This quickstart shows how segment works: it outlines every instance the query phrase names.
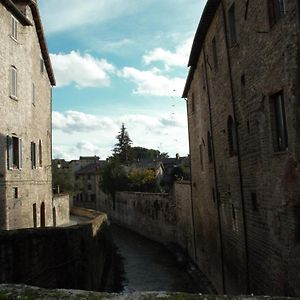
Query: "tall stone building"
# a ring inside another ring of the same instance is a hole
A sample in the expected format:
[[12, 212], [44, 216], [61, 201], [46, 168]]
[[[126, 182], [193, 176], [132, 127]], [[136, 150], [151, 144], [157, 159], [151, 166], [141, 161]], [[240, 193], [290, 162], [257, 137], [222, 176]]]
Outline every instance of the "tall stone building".
[[192, 176], [192, 195], [195, 249], [195, 260], [220, 292], [229, 293], [245, 293], [300, 296], [300, 290], [300, 105], [299, 0], [222, 0], [208, 0], [197, 30], [190, 55], [189, 64], [190, 69], [183, 96], [187, 100]]
[[52, 215], [53, 211], [51, 184], [51, 89], [55, 82], [38, 8], [36, 1], [32, 0], [1, 0], [0, 5], [0, 95], [1, 102], [0, 109], [1, 114], [0, 131], [0, 229], [10, 229], [53, 225]]

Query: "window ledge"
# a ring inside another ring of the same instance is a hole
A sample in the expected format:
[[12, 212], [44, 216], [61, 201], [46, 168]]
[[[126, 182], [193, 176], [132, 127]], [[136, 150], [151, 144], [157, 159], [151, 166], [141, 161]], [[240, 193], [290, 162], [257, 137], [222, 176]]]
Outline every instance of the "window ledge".
[[19, 101], [18, 97], [13, 95], [8, 96], [13, 100], [18, 101]]
[[273, 155], [275, 156], [279, 156], [288, 154], [288, 149], [284, 150], [278, 151], [275, 152], [274, 150]]
[[11, 34], [10, 37], [14, 42], [18, 43], [18, 41], [15, 37], [14, 38]]

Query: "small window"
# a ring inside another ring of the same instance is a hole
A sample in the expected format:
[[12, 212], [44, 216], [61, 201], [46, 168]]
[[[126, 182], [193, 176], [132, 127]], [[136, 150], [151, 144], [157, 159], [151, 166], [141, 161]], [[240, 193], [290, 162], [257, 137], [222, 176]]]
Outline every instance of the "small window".
[[31, 142], [31, 165], [32, 169], [36, 168], [36, 144], [33, 142]]
[[93, 189], [92, 188], [91, 184], [88, 184], [88, 189], [89, 191]]
[[200, 161], [201, 171], [203, 171], [203, 146], [201, 143], [199, 147], [200, 157]]
[[89, 181], [91, 179], [91, 175], [88, 175], [87, 178]]
[[18, 39], [18, 22], [12, 15], [11, 20], [11, 37], [16, 40]]
[[214, 68], [217, 73], [218, 69], [218, 58], [217, 51], [216, 38], [214, 37], [212, 41], [212, 48], [213, 58], [214, 64]]
[[208, 155], [208, 159], [210, 163], [213, 161], [212, 145], [212, 140], [210, 132], [208, 131], [207, 137], [207, 141]]
[[43, 141], [39, 140], [39, 167], [42, 167], [43, 163], [42, 147], [42, 142]]
[[22, 167], [22, 140], [14, 136], [7, 136], [7, 161], [8, 169], [21, 169]]
[[45, 67], [44, 62], [44, 60], [41, 56], [40, 59], [40, 71], [43, 75]]
[[285, 5], [285, 0], [268, 0], [268, 9], [269, 17], [270, 27], [273, 27], [286, 12]]
[[275, 152], [285, 151], [288, 147], [288, 139], [286, 121], [284, 103], [283, 91], [281, 91], [271, 96], [270, 97], [270, 109], [271, 115], [273, 143], [273, 147]]
[[36, 99], [36, 92], [35, 85], [36, 84], [32, 83], [32, 104], [35, 105]]
[[18, 191], [18, 187], [13, 187], [12, 190], [12, 198], [14, 199], [18, 199], [19, 197]]
[[236, 127], [235, 122], [234, 122], [232, 117], [230, 115], [228, 118], [227, 125], [228, 139], [229, 155], [232, 156], [237, 155], [237, 138]]
[[17, 98], [18, 91], [17, 90], [17, 82], [18, 84], [17, 75], [17, 69], [13, 66], [11, 66], [10, 71], [10, 93], [11, 97]]
[[228, 12], [229, 20], [230, 33], [231, 43], [232, 46], [236, 44], [237, 42], [237, 32], [236, 21], [235, 8], [235, 4], [233, 3], [230, 8]]

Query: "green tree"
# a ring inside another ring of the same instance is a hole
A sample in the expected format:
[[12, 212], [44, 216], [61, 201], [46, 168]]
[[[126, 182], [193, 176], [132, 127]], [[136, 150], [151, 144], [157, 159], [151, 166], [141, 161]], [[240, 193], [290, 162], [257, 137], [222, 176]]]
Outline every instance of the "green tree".
[[124, 124], [123, 122], [119, 133], [116, 137], [118, 141], [115, 145], [114, 149], [113, 150], [113, 157], [119, 160], [120, 163], [123, 163], [128, 164], [131, 159], [131, 150], [132, 140], [131, 140]]
[[141, 170], [137, 169], [133, 169], [128, 175], [129, 183], [130, 190], [140, 192], [159, 192], [159, 187], [156, 180], [156, 174], [154, 170], [150, 169]]
[[167, 158], [169, 154], [165, 153], [161, 153], [159, 150], [149, 149], [142, 147], [136, 146], [138, 147], [132, 147], [131, 149], [131, 153], [132, 159], [160, 159]]

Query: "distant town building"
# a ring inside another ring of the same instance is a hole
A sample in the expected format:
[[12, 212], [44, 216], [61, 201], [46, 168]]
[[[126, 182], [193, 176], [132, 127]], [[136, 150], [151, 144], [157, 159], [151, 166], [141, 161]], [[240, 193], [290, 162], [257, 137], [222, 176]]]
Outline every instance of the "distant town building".
[[74, 205], [76, 206], [94, 209], [100, 209], [104, 207], [104, 204], [108, 197], [100, 188], [100, 183], [101, 173], [106, 164], [106, 160], [100, 160], [96, 162], [82, 168], [75, 173], [76, 185], [79, 188], [75, 196], [74, 194], [73, 201]]
[[183, 94], [187, 101], [191, 161], [193, 217], [194, 223], [195, 258], [201, 269], [215, 285], [218, 291], [230, 294], [248, 293], [295, 296], [300, 294], [300, 96], [300, 75], [299, 12], [300, 2], [296, 0], [274, 0], [232, 1], [208, 0], [195, 35], [188, 65], [190, 69]]
[[51, 87], [55, 85], [55, 80], [48, 52], [38, 7], [36, 1], [4, 0], [0, 2], [0, 97], [1, 101], [0, 142], [0, 229], [10, 229], [45, 226], [53, 225], [53, 215], [55, 208], [52, 202], [51, 171]]

